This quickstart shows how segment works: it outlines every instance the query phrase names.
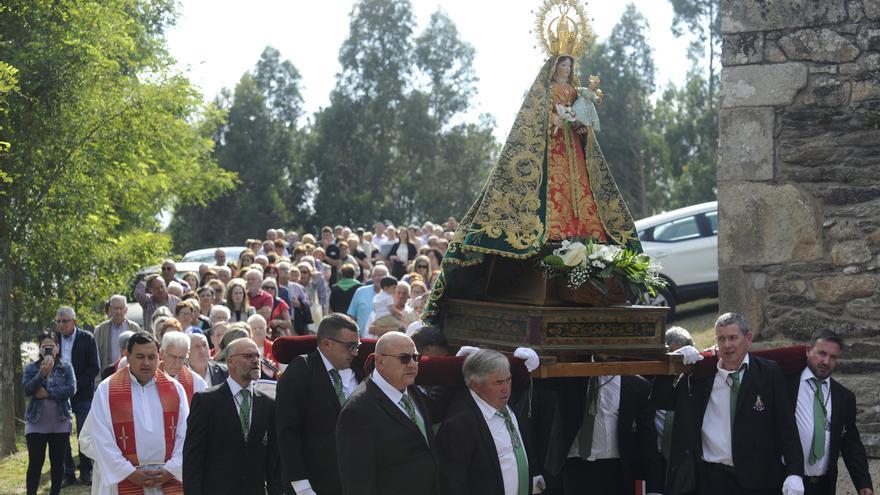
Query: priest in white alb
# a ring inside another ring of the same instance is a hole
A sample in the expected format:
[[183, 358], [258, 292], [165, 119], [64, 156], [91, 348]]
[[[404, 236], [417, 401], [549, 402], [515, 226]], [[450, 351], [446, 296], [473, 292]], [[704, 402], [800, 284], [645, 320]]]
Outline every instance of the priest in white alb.
[[159, 344], [153, 335], [139, 331], [128, 340], [128, 366], [116, 372], [99, 385], [92, 404], [92, 411], [81, 434], [80, 447], [83, 453], [95, 460], [96, 472], [93, 478], [92, 495], [162, 495], [183, 494], [182, 477], [182, 452], [189, 408], [186, 393], [180, 384], [159, 369]]

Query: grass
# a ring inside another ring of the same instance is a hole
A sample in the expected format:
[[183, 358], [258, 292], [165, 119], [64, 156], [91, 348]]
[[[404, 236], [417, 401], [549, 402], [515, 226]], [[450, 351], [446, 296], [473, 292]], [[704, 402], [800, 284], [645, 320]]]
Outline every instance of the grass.
[[[17, 442], [18, 452], [0, 459], [0, 494], [7, 495], [26, 495], [25, 485], [28, 460], [27, 448], [25, 442], [23, 425], [17, 432]], [[38, 493], [48, 493], [50, 485], [49, 462], [47, 450]], [[62, 490], [63, 495], [89, 495], [90, 487], [81, 484], [77, 484]], [[75, 435], [71, 435], [71, 444], [75, 461], [78, 454], [78, 446]]]

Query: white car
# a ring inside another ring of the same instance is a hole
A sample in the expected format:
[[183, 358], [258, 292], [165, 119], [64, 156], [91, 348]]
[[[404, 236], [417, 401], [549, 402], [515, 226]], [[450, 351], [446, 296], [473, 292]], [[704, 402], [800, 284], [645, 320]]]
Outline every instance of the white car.
[[238, 262], [240, 253], [246, 249], [244, 246], [236, 246], [232, 247], [208, 248], [196, 250], [188, 252], [182, 257], [181, 262], [188, 262], [205, 263], [211, 265], [215, 264], [214, 252], [218, 249], [223, 249], [226, 255], [227, 262], [232, 261]]
[[667, 281], [668, 287], [655, 298], [649, 298], [649, 304], [670, 306], [670, 317], [674, 312], [677, 304], [709, 297], [718, 297], [717, 226], [717, 200], [666, 212], [636, 221], [635, 225], [645, 253], [655, 258], [662, 265], [661, 274]]

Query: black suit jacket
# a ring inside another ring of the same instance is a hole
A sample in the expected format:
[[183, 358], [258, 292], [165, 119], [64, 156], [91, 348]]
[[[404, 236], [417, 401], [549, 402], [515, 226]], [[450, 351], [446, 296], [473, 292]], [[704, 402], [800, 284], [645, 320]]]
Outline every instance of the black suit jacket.
[[[439, 464], [440, 493], [444, 495], [504, 495], [503, 478], [494, 440], [483, 415], [468, 389], [456, 397], [449, 406], [448, 413], [437, 434], [437, 449]], [[519, 417], [515, 409], [514, 411], [529, 461], [530, 479], [541, 473], [531, 454], [530, 436], [524, 432], [526, 425]]]
[[[646, 380], [639, 376], [622, 376], [620, 382], [620, 404], [618, 412], [618, 426], [617, 430], [618, 448], [625, 476], [633, 480], [642, 479], [646, 480], [647, 492], [662, 492], [660, 455], [657, 451], [657, 436], [654, 424], [654, 409], [650, 408], [648, 402], [650, 386]], [[559, 476], [568, 457], [568, 453], [582, 425], [586, 407], [589, 380], [585, 378], [560, 378], [555, 380], [553, 386], [556, 390], [559, 413], [556, 426], [551, 430], [551, 437], [546, 463], [546, 470], [553, 476]], [[608, 379], [600, 376], [600, 380]]]
[[[71, 353], [71, 362], [77, 382], [77, 389], [75, 395], [70, 399], [72, 403], [91, 402], [94, 396], [95, 380], [100, 371], [97, 346], [93, 334], [77, 327], [76, 334]], [[59, 342], [64, 342], [59, 334]]]
[[435, 495], [437, 491], [437, 463], [434, 450], [433, 425], [429, 412], [417, 387], [409, 386], [408, 391], [425, 422], [428, 438], [427, 442], [415, 423], [368, 377], [358, 387], [341, 410], [336, 429], [336, 440], [342, 486], [344, 495]]
[[[786, 475], [803, 475], [803, 455], [787, 389], [782, 371], [775, 362], [750, 355], [750, 364], [742, 379], [737, 403], [732, 438], [733, 460], [738, 481], [741, 486], [753, 490], [781, 488]], [[696, 489], [696, 468], [702, 456], [702, 422], [708, 405], [715, 376], [714, 372], [706, 376], [682, 375], [677, 381], [671, 376], [656, 377], [652, 389], [652, 402], [659, 409], [676, 410], [666, 477], [666, 495], [686, 493]], [[780, 461], [785, 458], [785, 465]]]
[[208, 375], [210, 376], [212, 385], [218, 385], [225, 381], [228, 377], [229, 373], [225, 365], [213, 361], [209, 361], [207, 367], [208, 371]]
[[[341, 408], [331, 380], [318, 350], [313, 350], [307, 357], [297, 356], [290, 363], [278, 382], [276, 396], [276, 416], [283, 473], [282, 479], [286, 484], [307, 478], [318, 495], [342, 493], [336, 447], [336, 424]], [[356, 366], [352, 368], [359, 383], [363, 378], [363, 371]]]
[[252, 402], [252, 418], [247, 441], [243, 434], [239, 415], [228, 383], [224, 382], [194, 395], [187, 423], [187, 431], [183, 452], [183, 481], [185, 494], [207, 495], [280, 494], [280, 481], [277, 475], [279, 465], [275, 427], [275, 408], [272, 399], [255, 389]]
[[[838, 474], [838, 458], [842, 455], [856, 490], [873, 487], [865, 448], [861, 440], [856, 423], [856, 398], [851, 391], [832, 378], [831, 383], [831, 426], [828, 459], [828, 475], [831, 481], [831, 495], [836, 494], [836, 482]], [[788, 376], [788, 388], [792, 405], [792, 412], [796, 411], [797, 405], [797, 399], [801, 382], [800, 374]]]

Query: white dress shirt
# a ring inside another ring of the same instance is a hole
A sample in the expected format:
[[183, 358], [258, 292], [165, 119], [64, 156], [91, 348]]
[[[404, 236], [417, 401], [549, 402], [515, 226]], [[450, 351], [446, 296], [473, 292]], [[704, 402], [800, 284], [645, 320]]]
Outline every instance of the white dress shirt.
[[[717, 371], [714, 378], [710, 398], [704, 414], [701, 432], [703, 451], [702, 459], [708, 462], [724, 464], [730, 466], [734, 466], [733, 462], [730, 408], [730, 392], [731, 388], [728, 382], [729, 375], [736, 372], [723, 369], [719, 360], [717, 366]], [[742, 363], [747, 365], [739, 371], [740, 391], [749, 363], [749, 355], [747, 352]]]
[[[620, 402], [620, 376], [597, 376], [599, 387], [598, 394], [597, 413], [594, 424], [592, 443], [590, 455], [586, 458], [589, 462], [601, 459], [615, 459], [620, 457], [617, 432]], [[582, 457], [579, 447], [580, 430], [573, 442], [567, 457]], [[589, 408], [589, 400], [585, 406]]]
[[[354, 373], [352, 369], [348, 368], [349, 369], [337, 370], [341, 378], [343, 393], [346, 399], [352, 394], [358, 384]], [[330, 371], [335, 368], [319, 349], [319, 354], [321, 357], [329, 379], [333, 386], [333, 380]]]
[[61, 341], [60, 345], [61, 349], [61, 361], [73, 364], [72, 363], [72, 349], [77, 335], [78, 329], [74, 327], [74, 330], [70, 336], [65, 336], [61, 333]]
[[[471, 390], [470, 392], [483, 416], [494, 441], [502, 476], [505, 495], [518, 495], [518, 472], [516, 459], [511, 438], [504, 419], [496, 413], [500, 411], [487, 403]], [[516, 417], [509, 407], [504, 406], [511, 418], [518, 435], [522, 438]], [[525, 454], [525, 446], [522, 450]]]
[[[409, 414], [400, 402], [403, 396], [403, 393], [387, 382], [377, 370], [374, 370], [371, 376], [372, 380], [389, 399], [409, 418]], [[415, 399], [413, 399], [413, 403], [415, 412], [422, 420], [423, 424], [427, 425], [422, 414], [418, 407]]]
[[[813, 412], [813, 406], [815, 395], [815, 383], [811, 381], [815, 376], [807, 366], [801, 374], [797, 399], [796, 414], [796, 421], [804, 454], [805, 476], [821, 476], [826, 474], [828, 469], [828, 455], [830, 448], [831, 431], [826, 431], [825, 438], [825, 455], [814, 464], [808, 463], [812, 445], [814, 421]], [[830, 379], [827, 378], [821, 382], [823, 397], [825, 399], [827, 419], [831, 422], [832, 412], [832, 402], [830, 396]]]
[[[243, 399], [239, 394], [243, 388], [229, 376], [226, 380], [230, 388], [232, 398], [236, 407], [236, 411], [239, 417], [241, 416], [241, 406]], [[250, 404], [248, 426], [252, 426], [254, 398], [254, 383], [252, 380], [247, 387], [250, 393]]]

